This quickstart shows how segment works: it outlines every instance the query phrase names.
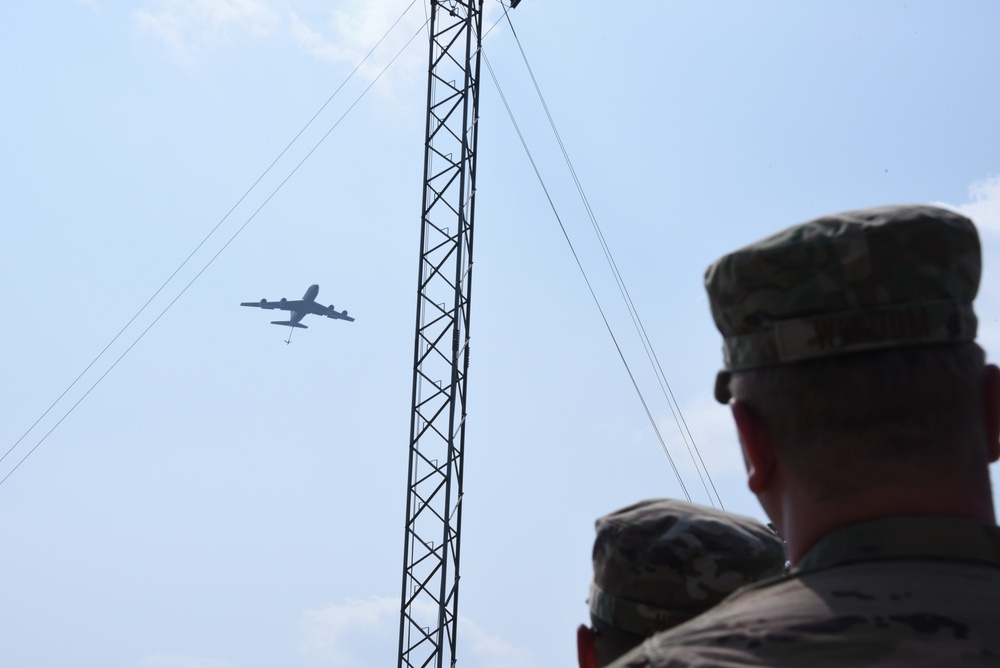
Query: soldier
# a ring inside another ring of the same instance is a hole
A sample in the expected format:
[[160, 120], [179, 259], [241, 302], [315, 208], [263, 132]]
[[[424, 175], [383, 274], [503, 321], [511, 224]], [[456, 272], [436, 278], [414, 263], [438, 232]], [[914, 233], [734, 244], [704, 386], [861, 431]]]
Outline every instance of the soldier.
[[930, 206], [893, 206], [855, 211], [819, 218], [791, 228], [721, 258], [708, 269], [705, 280], [715, 321], [724, 338], [724, 368], [717, 376], [715, 398], [731, 407], [752, 489], [786, 541], [792, 572], [784, 579], [748, 586], [699, 618], [650, 639], [613, 665], [628, 668], [761, 665], [778, 666], [1000, 665], [1000, 532], [994, 519], [988, 465], [1000, 456], [1000, 368], [986, 364], [983, 350], [974, 343], [977, 321], [971, 305], [978, 289], [981, 266], [979, 238], [970, 219]]
[[593, 551], [594, 576], [589, 595], [591, 626], [581, 625], [576, 633], [580, 668], [605, 666], [655, 633], [682, 623], [706, 611], [742, 585], [785, 573], [785, 557], [782, 541], [772, 530], [751, 518], [672, 499], [654, 499], [640, 502], [600, 518], [595, 522], [596, 536]]

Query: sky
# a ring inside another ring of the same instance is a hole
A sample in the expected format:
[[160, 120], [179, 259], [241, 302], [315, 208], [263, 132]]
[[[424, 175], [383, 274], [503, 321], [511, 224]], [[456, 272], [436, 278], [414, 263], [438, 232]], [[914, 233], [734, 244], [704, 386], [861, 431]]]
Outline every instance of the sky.
[[[0, 537], [0, 640], [4, 666], [154, 668], [370, 667], [396, 665], [426, 99], [426, 4], [404, 0], [49, 0], [0, 4], [0, 222], [0, 280], [8, 299], [0, 362]], [[742, 3], [645, 0], [624, 4], [524, 0], [505, 22], [500, 4], [486, 3], [484, 50], [500, 88], [483, 67], [464, 492], [458, 661], [469, 668], [575, 665], [575, 626], [585, 621], [594, 518], [643, 498], [676, 496], [764, 519], [746, 484], [728, 411], [710, 397], [721, 349], [700, 281], [715, 258], [786, 226], [835, 211], [893, 203], [935, 203], [963, 210], [980, 226], [985, 268], [979, 299], [980, 341], [994, 361], [1000, 358], [1000, 129], [997, 121], [1000, 6], [991, 2]], [[695, 445], [693, 457], [644, 352], [522, 58], [519, 42]], [[322, 303], [349, 310], [356, 322], [309, 319], [293, 337], [241, 301], [298, 297], [315, 282]], [[537, 179], [504, 100], [541, 175]], [[700, 456], [712, 482], [698, 476]]]

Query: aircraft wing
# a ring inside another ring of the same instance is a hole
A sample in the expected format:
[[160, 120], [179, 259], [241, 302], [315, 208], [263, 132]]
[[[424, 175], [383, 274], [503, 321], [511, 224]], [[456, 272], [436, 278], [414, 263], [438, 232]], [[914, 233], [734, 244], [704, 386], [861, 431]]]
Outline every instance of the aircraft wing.
[[354, 321], [354, 318], [349, 316], [346, 310], [339, 312], [335, 309], [333, 305], [325, 306], [315, 302], [310, 302], [307, 307], [309, 313], [328, 317], [334, 319], [342, 319], [348, 321]]
[[326, 316], [334, 319], [342, 319], [346, 321], [352, 322], [356, 319], [348, 315], [347, 310], [341, 312], [333, 311]]
[[269, 301], [262, 299], [258, 302], [243, 302], [240, 306], [257, 307], [271, 310], [275, 309], [286, 310], [301, 310], [302, 305], [306, 303], [301, 300], [291, 300]]

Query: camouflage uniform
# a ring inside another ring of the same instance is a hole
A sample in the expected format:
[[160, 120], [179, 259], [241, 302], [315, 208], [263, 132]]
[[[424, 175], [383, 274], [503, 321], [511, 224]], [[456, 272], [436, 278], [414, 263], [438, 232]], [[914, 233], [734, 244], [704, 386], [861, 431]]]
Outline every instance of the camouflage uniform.
[[[821, 666], [1000, 665], [1000, 529], [993, 523], [955, 517], [890, 516], [840, 527], [826, 534], [805, 553], [787, 578], [747, 586], [704, 615], [654, 637], [612, 664], [619, 668], [680, 668], [686, 666]], [[716, 381], [716, 398], [725, 404], [730, 398], [730, 372], [879, 349], [967, 342], [975, 339], [977, 321], [971, 306], [979, 285], [981, 262], [978, 236], [972, 222], [956, 213], [929, 206], [900, 206], [860, 210], [821, 218], [791, 228], [724, 257], [708, 268], [705, 280], [715, 321], [724, 338], [724, 366]]]
[[715, 605], [740, 586], [783, 574], [785, 559], [782, 541], [770, 528], [751, 518], [673, 499], [655, 499], [640, 502], [600, 518], [595, 522], [596, 536], [593, 552], [594, 579], [588, 600], [592, 616], [620, 630], [645, 637], [688, 620]]
[[730, 372], [893, 347], [973, 341], [978, 323], [972, 308], [981, 273], [981, 254], [977, 231], [970, 220], [956, 213], [930, 206], [894, 206], [853, 211], [821, 218], [787, 229], [717, 260], [706, 272], [705, 283], [715, 323], [724, 338], [724, 368], [717, 377], [715, 397], [726, 404]]
[[799, 563], [788, 578], [747, 586], [698, 619], [653, 637], [612, 665], [618, 668], [682, 668], [688, 666], [912, 666], [977, 665], [1000, 666], [1000, 529], [974, 520], [928, 517], [894, 517], [846, 526], [824, 537]]

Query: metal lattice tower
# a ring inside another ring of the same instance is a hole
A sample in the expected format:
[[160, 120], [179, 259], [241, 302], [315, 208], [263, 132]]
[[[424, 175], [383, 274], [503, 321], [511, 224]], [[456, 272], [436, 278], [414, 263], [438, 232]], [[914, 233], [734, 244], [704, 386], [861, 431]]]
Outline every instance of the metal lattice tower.
[[482, 0], [432, 0], [421, 244], [418, 284], [413, 386], [399, 641], [399, 668], [455, 666], [456, 661], [462, 486], [464, 455], [470, 306], [482, 12]]

